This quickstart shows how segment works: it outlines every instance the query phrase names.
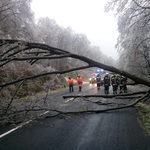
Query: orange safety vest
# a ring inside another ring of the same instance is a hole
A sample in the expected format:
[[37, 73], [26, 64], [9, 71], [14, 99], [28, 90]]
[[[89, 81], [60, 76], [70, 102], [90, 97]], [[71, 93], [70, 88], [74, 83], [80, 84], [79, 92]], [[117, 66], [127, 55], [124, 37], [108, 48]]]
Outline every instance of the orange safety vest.
[[78, 77], [77, 80], [78, 85], [81, 86], [82, 86], [83, 81], [82, 77]]
[[68, 84], [73, 84], [74, 83], [73, 79], [68, 79]]

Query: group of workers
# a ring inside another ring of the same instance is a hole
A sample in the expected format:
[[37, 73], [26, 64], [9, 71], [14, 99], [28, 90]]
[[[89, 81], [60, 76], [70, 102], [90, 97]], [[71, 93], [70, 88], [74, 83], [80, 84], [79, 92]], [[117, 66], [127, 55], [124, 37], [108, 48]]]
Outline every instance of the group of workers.
[[[73, 86], [74, 81], [73, 80], [71, 77], [69, 77], [68, 82], [69, 88], [69, 92], [73, 92], [74, 91]], [[81, 91], [82, 87], [83, 80], [81, 76], [78, 75], [77, 80], [77, 82], [79, 87], [79, 91]]]
[[[113, 94], [117, 94], [117, 91], [119, 88], [120, 92], [121, 93], [127, 93], [127, 77], [121, 75], [117, 75], [113, 74], [111, 78], [110, 77], [108, 73], [106, 73], [104, 79], [103, 84], [105, 88], [104, 89], [105, 94], [109, 94], [109, 86], [112, 85], [113, 89]], [[99, 79], [100, 81], [99, 76], [101, 75], [98, 75], [97, 80], [98, 81], [97, 86], [98, 91], [100, 87], [99, 84]]]
[[[120, 75], [117, 74], [116, 76], [114, 73], [110, 79], [110, 76], [107, 72], [104, 77], [103, 83], [104, 87], [104, 90], [105, 94], [109, 94], [109, 86], [112, 85], [113, 89], [113, 94], [117, 94], [118, 88], [120, 91], [120, 93], [127, 93], [127, 77]], [[74, 91], [73, 86], [74, 81], [73, 80], [71, 77], [69, 77], [68, 82], [69, 88], [69, 92], [73, 92]], [[78, 85], [79, 87], [79, 91], [81, 91], [82, 87], [83, 80], [81, 76], [78, 75], [77, 80]], [[99, 90], [102, 83], [100, 74], [98, 74], [96, 79], [97, 81], [97, 89]]]

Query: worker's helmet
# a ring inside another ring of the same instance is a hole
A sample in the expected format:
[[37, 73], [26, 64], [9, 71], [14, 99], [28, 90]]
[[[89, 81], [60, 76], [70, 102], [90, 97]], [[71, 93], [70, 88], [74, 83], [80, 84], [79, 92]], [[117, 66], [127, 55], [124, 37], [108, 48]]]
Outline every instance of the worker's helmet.
[[69, 78], [70, 79], [71, 79], [70, 75]]
[[108, 73], [105, 74], [108, 75]]

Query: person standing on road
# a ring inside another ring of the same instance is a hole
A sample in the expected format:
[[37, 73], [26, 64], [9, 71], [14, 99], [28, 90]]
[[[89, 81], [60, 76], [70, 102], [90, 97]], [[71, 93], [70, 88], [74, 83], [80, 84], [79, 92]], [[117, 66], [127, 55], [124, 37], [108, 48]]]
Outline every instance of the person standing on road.
[[117, 89], [118, 91], [119, 83], [119, 74], [117, 74], [116, 78], [117, 76]]
[[111, 79], [111, 83], [113, 87], [113, 94], [117, 94], [117, 92], [118, 82], [116, 81], [118, 81], [116, 75], [114, 73]]
[[110, 78], [108, 74], [109, 73], [106, 73], [104, 79], [104, 85], [105, 89], [103, 90], [105, 90], [105, 94], [109, 94], [109, 90], [110, 82]]
[[123, 82], [124, 80], [123, 84], [124, 82], [123, 87], [124, 93], [127, 93], [127, 77], [123, 76]]
[[123, 77], [124, 76], [120, 75], [119, 82], [120, 89], [120, 93], [124, 93], [124, 89], [123, 86], [124, 82]]
[[81, 78], [78, 74], [77, 81], [77, 82], [79, 86], [79, 91], [81, 91], [82, 87], [83, 80], [82, 77]]
[[96, 79], [97, 83], [97, 90], [99, 90], [100, 89], [101, 79], [100, 75], [98, 74]]
[[73, 80], [71, 77], [69, 77], [68, 82], [69, 88], [69, 92], [73, 92], [74, 91], [73, 86], [74, 81]]

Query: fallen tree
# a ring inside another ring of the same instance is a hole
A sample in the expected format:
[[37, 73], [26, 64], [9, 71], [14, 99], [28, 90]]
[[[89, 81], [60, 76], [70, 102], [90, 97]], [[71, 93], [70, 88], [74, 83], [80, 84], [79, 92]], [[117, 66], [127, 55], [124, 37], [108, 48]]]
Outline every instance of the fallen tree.
[[[89, 65], [85, 66], [83, 66], [79, 68], [74, 68], [69, 70], [52, 72], [48, 72], [44, 74], [40, 74], [35, 76], [31, 76], [18, 80], [15, 81], [11, 83], [3, 84], [5, 85], [0, 85], [0, 87], [2, 87], [19, 82], [23, 80], [26, 80], [34, 78], [51, 74], [61, 74], [73, 71], [78, 70], [84, 69], [92, 67], [97, 67], [102, 68], [109, 71], [125, 76], [133, 80], [134, 82], [134, 84], [143, 84], [149, 86], [150, 86], [150, 81], [138, 77], [133, 74], [131, 74], [122, 70], [120, 70], [112, 66], [108, 66], [104, 64], [97, 62], [86, 57], [75, 54], [73, 54], [67, 51], [56, 48], [43, 44], [35, 43], [31, 43], [23, 41], [15, 40], [0, 40], [0, 47], [4, 46], [5, 45], [11, 46], [7, 51], [2, 53], [0, 56], [0, 67], [1, 67], [11, 62], [12, 61], [25, 61], [30, 60], [31, 65], [41, 59], [59, 59], [67, 57], [75, 58], [85, 62]], [[37, 55], [41, 54], [44, 56], [39, 56]], [[12, 48], [11, 44], [12, 45], [14, 46]], [[15, 51], [13, 50], [18, 49]], [[34, 49], [34, 53], [33, 51]], [[43, 55], [42, 53], [43, 51]], [[18, 56], [19, 54], [19, 58]]]
[[[92, 112], [96, 112], [97, 113], [110, 111], [120, 109], [122, 109], [134, 106], [135, 105], [143, 100], [147, 99], [148, 95], [149, 97], [150, 91], [147, 91], [147, 93], [139, 98], [135, 101], [132, 103], [125, 106], [115, 107], [106, 109], [98, 110], [91, 110], [79, 111], [78, 113]], [[76, 112], [65, 112], [54, 110], [56, 111], [60, 114], [65, 114], [74, 113]]]
[[[49, 110], [44, 106], [48, 106], [46, 104], [46, 98], [48, 97], [42, 99], [42, 106], [41, 104], [41, 100], [39, 99], [35, 101], [37, 102], [30, 102], [30, 103], [27, 108], [18, 110], [14, 107], [13, 109], [10, 107], [12, 104], [16, 94], [22, 85], [24, 83], [28, 80], [31, 80], [39, 77], [48, 75], [53, 74], [62, 74], [70, 72], [77, 70], [80, 70], [92, 67], [95, 67], [102, 68], [109, 71], [125, 76], [133, 80], [134, 81], [134, 85], [138, 84], [142, 84], [148, 86], [150, 86], [150, 81], [148, 80], [143, 79], [122, 70], [120, 70], [112, 66], [108, 66], [104, 64], [97, 62], [86, 57], [71, 53], [67, 51], [56, 48], [43, 44], [37, 43], [33, 43], [17, 40], [1, 39], [0, 42], [0, 46], [2, 50], [0, 54], [0, 66], [1, 68], [7, 65], [11, 62], [18, 61], [16, 62], [24, 61], [28, 62], [32, 65], [38, 61], [40, 60], [47, 59], [49, 60], [54, 59], [59, 59], [68, 57], [80, 60], [86, 63], [88, 65], [75, 68], [64, 70], [62, 70], [47, 72], [35, 75], [28, 76], [14, 80], [10, 82], [2, 83], [0, 86], [1, 87], [0, 91], [5, 87], [15, 84], [19, 83], [17, 88], [9, 102], [8, 101], [7, 105], [2, 106], [1, 113], [1, 118], [5, 118], [7, 116], [12, 115], [16, 115], [16, 114], [24, 111], [26, 113], [34, 111]], [[87, 95], [81, 96], [77, 95], [63, 96], [63, 98], [75, 98], [96, 97], [100, 97], [111, 98], [119, 96], [127, 96], [132, 95], [145, 94], [143, 97], [143, 95], [134, 102], [128, 105], [119, 107], [111, 108], [104, 110], [90, 110], [78, 111], [78, 113], [87, 112], [101, 112], [119, 109], [125, 108], [133, 106], [142, 100], [146, 97], [149, 98], [149, 91], [139, 91], [139, 92], [123, 94], [115, 95]], [[74, 112], [63, 112], [58, 110], [54, 110], [59, 114], [76, 113]]]
[[117, 94], [113, 95], [115, 94], [111, 95], [73, 95], [63, 96], [64, 99], [69, 98], [76, 98], [83, 97], [81, 98], [94, 97], [98, 97], [109, 98], [113, 98], [113, 97], [117, 98], [119, 96], [120, 97], [121, 96], [125, 96], [123, 97], [133, 95], [144, 94], [148, 92], [146, 91], [139, 91], [139, 92], [125, 93], [121, 94]]

